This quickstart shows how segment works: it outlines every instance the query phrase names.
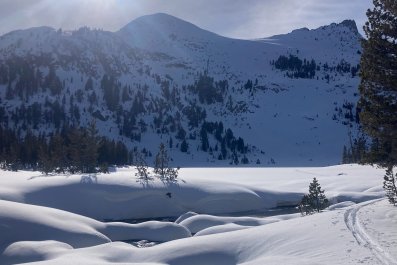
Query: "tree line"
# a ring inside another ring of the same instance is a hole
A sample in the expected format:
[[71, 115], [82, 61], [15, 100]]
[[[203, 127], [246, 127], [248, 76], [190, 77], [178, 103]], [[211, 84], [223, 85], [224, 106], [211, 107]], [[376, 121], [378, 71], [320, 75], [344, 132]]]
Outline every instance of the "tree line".
[[110, 140], [105, 137], [99, 137], [94, 121], [86, 128], [79, 128], [75, 127], [65, 128], [58, 133], [54, 133], [47, 137], [43, 136], [37, 136], [28, 131], [22, 138], [13, 130], [4, 128], [0, 125], [0, 164], [3, 169], [15, 170], [22, 169], [28, 169], [39, 170], [47, 174], [51, 172], [63, 173], [67, 172], [74, 173], [83, 173], [94, 172], [99, 168], [104, 171], [107, 171], [108, 165], [122, 165], [131, 164], [133, 157], [133, 152], [129, 150], [122, 142]]

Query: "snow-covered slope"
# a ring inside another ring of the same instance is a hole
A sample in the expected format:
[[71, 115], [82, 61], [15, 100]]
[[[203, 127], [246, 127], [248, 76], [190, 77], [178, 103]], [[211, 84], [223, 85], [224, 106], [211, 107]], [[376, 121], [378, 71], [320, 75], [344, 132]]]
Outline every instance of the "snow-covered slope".
[[[165, 14], [156, 14], [136, 19], [115, 33], [85, 28], [72, 32], [64, 32], [45, 27], [11, 32], [0, 37], [0, 73], [1, 125], [23, 134], [27, 130], [47, 135], [68, 126], [85, 126], [95, 117], [100, 134], [125, 143], [128, 148], [155, 152], [160, 142], [173, 142], [171, 153], [180, 166], [241, 164], [243, 160], [252, 165], [330, 165], [340, 162], [343, 148], [349, 141], [349, 132], [356, 137], [357, 121], [355, 109], [358, 82], [357, 71], [361, 50], [360, 43], [361, 38], [353, 21], [346, 21], [312, 30], [302, 29], [283, 35], [254, 40], [242, 40], [226, 38], [201, 29], [192, 24]], [[238, 150], [231, 144], [227, 144], [225, 152], [221, 152], [221, 144], [227, 133], [227, 129], [231, 129], [234, 140], [243, 139], [244, 148]], [[219, 137], [204, 124], [222, 122], [222, 130]], [[208, 131], [208, 148], [202, 148], [202, 128]], [[189, 144], [187, 152], [179, 151], [183, 139]], [[32, 113], [33, 117], [27, 117], [24, 112]]]

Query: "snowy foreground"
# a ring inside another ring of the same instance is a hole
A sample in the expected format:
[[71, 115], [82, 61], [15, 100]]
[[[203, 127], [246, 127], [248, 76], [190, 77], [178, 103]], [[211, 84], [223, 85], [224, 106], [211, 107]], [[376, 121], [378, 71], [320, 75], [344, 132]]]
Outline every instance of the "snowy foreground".
[[[170, 183], [154, 180], [146, 182], [136, 180], [134, 168], [120, 168], [110, 174], [45, 176], [38, 172], [0, 172], [0, 264], [11, 264], [35, 262], [34, 264], [167, 264], [178, 265], [213, 264], [217, 265], [250, 264], [397, 264], [397, 208], [389, 205], [383, 197], [382, 182], [383, 171], [369, 166], [346, 165], [322, 168], [285, 168], [181, 169], [178, 182]], [[314, 176], [318, 179], [332, 204], [326, 212], [302, 218], [291, 206], [296, 205]], [[146, 242], [146, 248], [140, 248], [145, 244], [134, 244], [130, 242]], [[155, 221], [150, 219], [162, 220], [165, 216], [170, 220]], [[129, 219], [130, 223], [119, 221]]]

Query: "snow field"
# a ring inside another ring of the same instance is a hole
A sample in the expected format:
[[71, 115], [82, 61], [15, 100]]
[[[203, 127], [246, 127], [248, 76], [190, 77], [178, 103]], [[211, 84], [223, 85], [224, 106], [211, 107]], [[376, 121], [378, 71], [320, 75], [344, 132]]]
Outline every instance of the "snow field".
[[[173, 265], [186, 264], [248, 265], [275, 264], [395, 264], [397, 253], [396, 247], [397, 237], [395, 230], [397, 210], [382, 199], [384, 195], [381, 186], [383, 171], [369, 166], [344, 165], [322, 168], [285, 168], [205, 169], [195, 168], [181, 169], [178, 183], [164, 183], [157, 180], [143, 183], [134, 178], [134, 168], [120, 168], [110, 174], [58, 176], [43, 176], [37, 172], [0, 172], [0, 264], [10, 264], [34, 262], [38, 264], [165, 264]], [[280, 214], [264, 217], [271, 207], [297, 204], [313, 177], [317, 178], [333, 204], [323, 213], [302, 217], [298, 214]], [[103, 219], [112, 220], [180, 216], [175, 222], [150, 221], [137, 224], [129, 224], [121, 222], [103, 222]], [[129, 244], [115, 241], [139, 240], [143, 239], [164, 243], [148, 248], [138, 248]], [[171, 192], [171, 198], [165, 195]]]

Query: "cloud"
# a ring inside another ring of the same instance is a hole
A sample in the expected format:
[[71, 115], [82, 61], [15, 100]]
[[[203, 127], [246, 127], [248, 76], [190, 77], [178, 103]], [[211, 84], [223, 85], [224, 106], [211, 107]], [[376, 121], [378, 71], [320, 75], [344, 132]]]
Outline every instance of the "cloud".
[[354, 19], [357, 23], [360, 31], [366, 20], [365, 11], [371, 7], [372, 0], [353, 0], [347, 1], [343, 0], [323, 1], [316, 0], [294, 1], [282, 0], [284, 1], [265, 1], [273, 3], [267, 6], [259, 4], [255, 6], [255, 11], [252, 16], [243, 23], [233, 28], [226, 29], [225, 35], [235, 36], [243, 38], [251, 38], [269, 36], [282, 33], [287, 33], [295, 29], [304, 27], [315, 28], [335, 22], [340, 22], [346, 19]]
[[84, 26], [114, 31], [136, 18], [143, 15], [161, 12], [168, 13], [193, 23], [203, 28], [228, 37], [245, 38], [256, 38], [289, 32], [296, 28], [305, 27], [314, 28], [334, 22], [339, 22], [345, 19], [355, 19], [360, 29], [366, 19], [365, 14], [366, 9], [371, 7], [371, 0], [335, 0], [331, 1], [319, 0], [221, 0], [204, 0], [196, 1], [174, 0], [47, 0], [0, 0], [0, 35], [16, 29], [47, 25], [55, 28], [74, 29]]

